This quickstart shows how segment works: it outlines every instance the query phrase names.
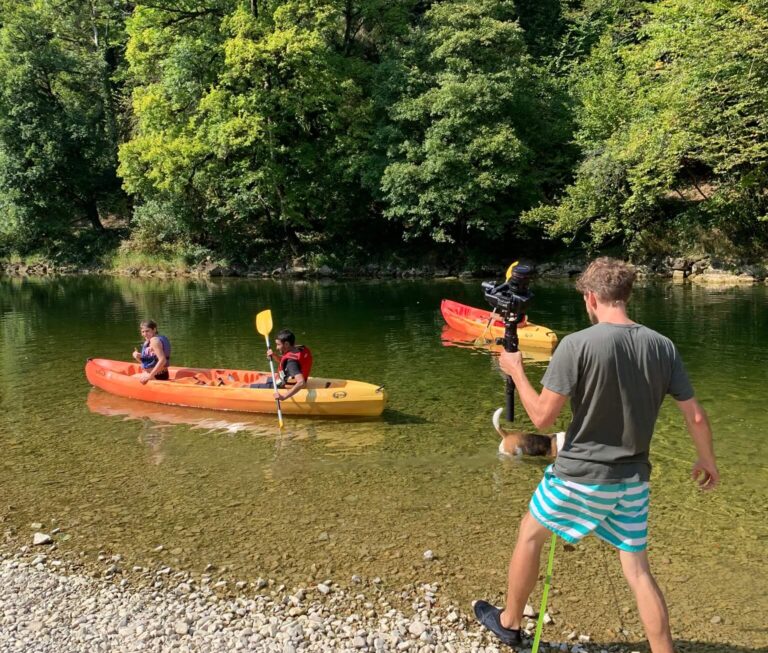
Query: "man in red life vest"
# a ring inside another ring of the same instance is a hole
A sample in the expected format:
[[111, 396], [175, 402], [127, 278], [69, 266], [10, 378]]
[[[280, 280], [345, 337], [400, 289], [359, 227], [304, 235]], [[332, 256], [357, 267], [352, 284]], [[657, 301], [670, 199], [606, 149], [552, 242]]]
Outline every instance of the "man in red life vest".
[[[290, 330], [284, 329], [277, 334], [275, 340], [277, 354], [271, 349], [267, 350], [267, 355], [272, 357], [278, 362], [277, 377], [277, 388], [275, 392], [275, 398], [284, 401], [290, 398], [306, 386], [311, 370], [313, 360], [311, 352], [308, 347], [301, 345], [295, 346], [295, 336]], [[273, 388], [272, 378], [265, 383], [251, 384], [252, 388]], [[286, 390], [281, 394], [280, 389]]]

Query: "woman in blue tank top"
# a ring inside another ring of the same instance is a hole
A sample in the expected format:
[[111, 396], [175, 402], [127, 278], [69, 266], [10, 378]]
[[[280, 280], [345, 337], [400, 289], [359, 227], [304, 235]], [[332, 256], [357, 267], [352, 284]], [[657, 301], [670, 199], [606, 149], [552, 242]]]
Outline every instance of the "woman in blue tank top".
[[168, 367], [170, 363], [171, 346], [169, 340], [166, 336], [157, 334], [157, 324], [152, 320], [145, 320], [140, 323], [140, 331], [144, 341], [140, 351], [135, 347], [132, 358], [141, 364], [142, 370], [140, 381], [143, 385], [152, 380], [169, 380]]

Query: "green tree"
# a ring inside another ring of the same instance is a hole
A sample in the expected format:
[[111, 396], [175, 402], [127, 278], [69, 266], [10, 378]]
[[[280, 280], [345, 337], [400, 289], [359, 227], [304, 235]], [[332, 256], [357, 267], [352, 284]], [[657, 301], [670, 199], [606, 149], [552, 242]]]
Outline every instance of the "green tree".
[[[132, 138], [122, 146], [120, 171], [128, 190], [146, 206], [148, 202], [179, 226], [162, 230], [215, 250], [248, 254], [280, 239], [295, 252], [303, 251], [302, 240], [345, 233], [371, 202], [360, 181], [365, 169], [371, 120], [370, 84], [378, 43], [398, 27], [393, 17], [404, 15], [399, 3], [307, 0], [263, 3], [220, 2], [209, 6], [210, 12], [179, 21], [170, 10], [140, 4], [130, 21], [128, 54], [136, 120]], [[137, 220], [139, 229], [157, 230], [157, 222], [140, 206]]]
[[558, 204], [540, 207], [527, 215], [529, 221], [543, 225], [553, 237], [582, 238], [596, 246], [608, 242], [641, 243], [645, 234], [661, 225], [682, 227], [695, 223], [718, 228], [736, 240], [746, 241], [759, 230], [765, 239], [768, 210], [768, 126], [764, 118], [768, 111], [768, 12], [765, 2], [734, 2], [723, 0], [667, 0], [650, 5], [611, 25], [581, 66], [574, 68], [573, 87], [577, 102], [577, 139], [584, 155], [575, 179]]
[[123, 17], [119, 4], [92, 0], [88, 2], [66, 1], [55, 5], [39, 0], [24, 3], [2, 0], [0, 4], [0, 233], [6, 245], [23, 253], [56, 245], [56, 238], [70, 234], [75, 221], [86, 218], [97, 232], [103, 230], [100, 216], [120, 195], [119, 182], [115, 176], [118, 130], [115, 108], [117, 92], [112, 80], [119, 58]]
[[402, 225], [406, 238], [426, 237], [436, 242], [466, 242], [475, 234], [500, 235], [516, 224], [519, 212], [544, 196], [546, 186], [557, 176], [567, 124], [556, 89], [529, 56], [514, 3], [505, 0], [453, 1], [434, 4], [414, 30], [410, 42], [389, 65], [390, 82], [384, 97], [390, 106], [390, 123], [380, 131], [387, 159], [380, 183], [387, 216]]

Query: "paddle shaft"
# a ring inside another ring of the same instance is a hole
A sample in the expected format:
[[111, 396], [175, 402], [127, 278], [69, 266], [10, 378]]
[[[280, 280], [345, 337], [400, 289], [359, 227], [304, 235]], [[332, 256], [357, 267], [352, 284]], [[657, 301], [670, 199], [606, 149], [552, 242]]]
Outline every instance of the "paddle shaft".
[[556, 547], [557, 535], [553, 534], [551, 539], [544, 587], [532, 648], [530, 653], [536, 653], [538, 652], [541, 635], [543, 627], [544, 616], [546, 611], [548, 595], [551, 583], [553, 567], [555, 547]]
[[491, 324], [496, 316], [496, 310], [495, 306], [491, 313], [484, 329], [480, 337], [475, 340], [475, 344], [481, 343], [479, 341], [485, 342], [486, 339], [485, 336]]
[[[277, 385], [276, 376], [273, 363], [272, 356], [268, 356], [269, 360], [270, 369], [273, 382], [273, 389], [277, 394]], [[278, 416], [279, 426], [282, 430], [283, 426], [283, 420], [280, 400], [276, 398], [277, 412]], [[265, 334], [265, 340], [268, 352], [270, 348], [269, 338], [268, 334]]]

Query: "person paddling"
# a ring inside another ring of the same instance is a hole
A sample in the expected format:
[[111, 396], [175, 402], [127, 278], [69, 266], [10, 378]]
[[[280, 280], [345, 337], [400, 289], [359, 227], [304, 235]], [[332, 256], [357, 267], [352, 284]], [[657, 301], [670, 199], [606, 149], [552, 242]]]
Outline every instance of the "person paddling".
[[145, 384], [151, 380], [169, 380], [168, 367], [170, 362], [171, 346], [169, 339], [165, 336], [159, 334], [156, 322], [152, 320], [145, 320], [140, 323], [140, 332], [144, 340], [140, 351], [135, 347], [132, 357], [140, 363], [143, 371], [140, 377], [140, 383]]
[[[276, 334], [275, 343], [278, 354], [271, 349], [267, 349], [267, 355], [275, 359], [278, 364], [278, 374], [277, 387], [274, 395], [277, 400], [284, 401], [293, 396], [306, 386], [311, 370], [313, 360], [311, 352], [307, 346], [295, 344], [295, 335], [289, 330], [285, 329]], [[250, 384], [250, 388], [274, 388], [272, 378], [263, 383]], [[280, 388], [288, 390], [283, 393], [279, 392]]]

